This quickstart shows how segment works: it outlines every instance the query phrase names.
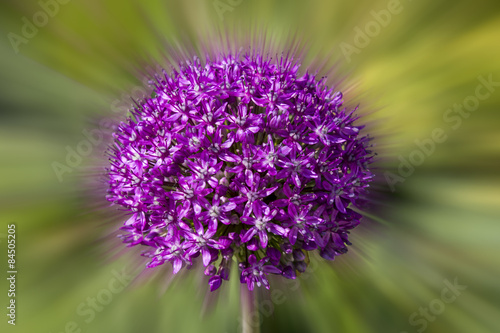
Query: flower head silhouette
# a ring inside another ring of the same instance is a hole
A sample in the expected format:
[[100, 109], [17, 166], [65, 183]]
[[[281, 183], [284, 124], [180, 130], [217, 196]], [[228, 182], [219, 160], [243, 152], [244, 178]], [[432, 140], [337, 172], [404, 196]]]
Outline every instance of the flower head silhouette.
[[256, 285], [269, 288], [268, 273], [292, 279], [307, 269], [306, 258], [308, 251], [318, 250], [323, 258], [330, 259], [347, 251], [349, 230], [359, 224], [361, 215], [351, 209], [360, 200], [373, 177], [368, 166], [372, 160], [369, 137], [360, 133], [363, 127], [353, 124], [357, 119], [354, 112], [343, 107], [343, 94], [328, 87], [324, 78], [319, 80], [311, 73], [299, 74], [300, 64], [290, 56], [273, 59], [257, 52], [223, 54], [209, 57], [204, 61], [194, 58], [179, 65], [177, 69], [154, 76], [152, 96], [138, 102], [130, 117], [118, 127], [110, 153], [108, 200], [125, 208], [132, 215], [123, 225], [123, 240], [131, 246], [142, 245], [148, 250], [142, 254], [149, 258], [148, 268], [171, 262], [174, 274], [199, 260], [206, 268], [210, 289], [215, 290], [228, 278], [232, 262], [237, 260], [241, 280], [251, 291]]

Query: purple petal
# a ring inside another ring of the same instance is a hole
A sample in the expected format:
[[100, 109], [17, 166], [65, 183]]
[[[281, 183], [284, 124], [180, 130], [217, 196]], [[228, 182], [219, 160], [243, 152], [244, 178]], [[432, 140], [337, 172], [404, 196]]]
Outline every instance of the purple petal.
[[245, 173], [245, 181], [248, 187], [251, 188], [254, 182], [254, 179], [253, 174], [250, 170], [246, 170]]
[[276, 191], [277, 188], [278, 190], [278, 186], [273, 186], [275, 187], [268, 188], [263, 192], [263, 196], [266, 197], [270, 195], [275, 191]]
[[290, 243], [293, 245], [294, 245], [297, 239], [297, 237], [298, 229], [296, 227], [292, 227], [289, 232], [289, 235], [288, 235]]
[[320, 251], [320, 256], [325, 259], [330, 260], [334, 260], [335, 256], [335, 251], [330, 247], [326, 247]]
[[213, 248], [224, 249], [228, 248], [231, 244], [232, 242], [232, 240], [225, 236], [220, 236], [217, 242], [218, 246]]
[[[204, 227], [203, 226], [198, 219], [193, 219], [193, 223], [195, 230], [196, 231], [198, 235], [203, 235], [204, 231]], [[180, 223], [179, 223], [183, 229], [188, 230], [190, 230], [190, 228], [186, 223], [182, 222]]]
[[286, 235], [287, 232], [286, 229], [276, 224], [272, 223], [267, 223], [267, 229], [274, 234], [282, 236]]
[[256, 256], [253, 254], [252, 254], [248, 257], [248, 261], [249, 265], [254, 266], [257, 262]]
[[268, 241], [268, 236], [266, 231], [260, 230], [262, 231], [259, 231], [260, 244], [261, 248], [266, 248]]
[[204, 274], [208, 276], [213, 276], [216, 272], [217, 270], [215, 266], [214, 265], [210, 265], [204, 270]]
[[236, 208], [236, 203], [231, 201], [228, 202], [221, 206], [221, 210], [225, 212], [227, 212], [232, 210]]
[[164, 119], [165, 121], [170, 122], [176, 121], [176, 120], [182, 116], [182, 113], [178, 112]]
[[289, 202], [288, 201], [287, 199], [279, 199], [274, 201], [270, 204], [273, 206], [278, 207], [283, 207], [287, 206]]
[[292, 175], [292, 182], [298, 187], [302, 186], [301, 185], [301, 182], [299, 177], [297, 173], [295, 172], [293, 172]]
[[248, 250], [254, 251], [258, 251], [259, 249], [259, 243], [256, 238], [252, 238], [247, 244], [246, 242]]
[[196, 215], [199, 215], [200, 214], [202, 209], [201, 205], [197, 202], [193, 202], [193, 209]]
[[258, 218], [258, 219], [262, 217], [262, 209], [261, 205], [259, 201], [256, 201], [252, 203], [253, 212], [256, 218]]
[[316, 224], [320, 222], [322, 220], [315, 216], [306, 216], [305, 219], [308, 224]]
[[335, 196], [335, 204], [338, 210], [343, 213], [346, 213], [346, 210], [344, 206], [340, 197], [339, 196]]
[[209, 279], [209, 283], [210, 291], [212, 292], [216, 290], [221, 286], [222, 282], [222, 281], [221, 277], [216, 275], [217, 276], [214, 276]]
[[220, 273], [221, 278], [227, 281], [228, 279], [229, 281], [229, 269], [226, 267], [222, 267]]
[[219, 182], [215, 177], [210, 177], [207, 182], [208, 182], [208, 183], [212, 188], [216, 188], [218, 186]]
[[333, 189], [332, 183], [331, 185], [329, 182], [325, 181], [323, 182], [322, 183], [323, 188], [327, 191], [332, 191]]
[[250, 126], [252, 127], [248, 127], [247, 130], [255, 134], [256, 133], [258, 132], [260, 128], [257, 126]]
[[302, 169], [301, 175], [307, 178], [317, 178], [317, 174], [313, 171], [309, 169], [303, 168]]
[[248, 282], [247, 280], [247, 285], [249, 290], [252, 291], [253, 291], [254, 287], [254, 282], [253, 280], [249, 280]]
[[283, 193], [289, 198], [293, 195], [293, 193], [288, 184], [284, 185], [283, 189]]
[[268, 247], [266, 253], [269, 258], [271, 263], [272, 263], [276, 266], [279, 262], [281, 257], [281, 252], [273, 247]]
[[295, 271], [291, 266], [287, 266], [283, 271], [282, 275], [286, 278], [290, 279], [294, 279], [296, 278], [296, 274]]
[[323, 239], [320, 234], [316, 231], [312, 231], [314, 237], [314, 241], [315, 241], [318, 247], [323, 248], [325, 245], [325, 243]]
[[209, 219], [208, 222], [208, 228], [204, 235], [206, 239], [207, 238], [210, 238], [214, 236], [217, 231], [217, 221], [214, 219]]
[[306, 257], [303, 251], [296, 249], [294, 251], [293, 249], [293, 254], [294, 260], [299, 261], [303, 261], [305, 258]]
[[304, 202], [307, 202], [315, 200], [317, 197], [317, 195], [313, 193], [308, 193], [306, 194], [301, 196], [301, 200]]
[[248, 242], [257, 232], [258, 230], [254, 227], [253, 227], [246, 231], [246, 233], [240, 236], [241, 238], [241, 242], [244, 243]]
[[283, 169], [281, 170], [276, 174], [276, 178], [278, 179], [282, 179], [287, 177], [289, 173], [287, 169]]
[[230, 153], [223, 153], [219, 155], [219, 158], [223, 161], [231, 163], [236, 163], [241, 161], [241, 158], [234, 154]]
[[220, 146], [225, 149], [229, 149], [230, 148], [234, 141], [234, 139], [232, 138], [227, 140]]
[[276, 267], [272, 265], [266, 265], [262, 267], [262, 270], [267, 273], [277, 274], [281, 274], [282, 272], [281, 270]]
[[254, 225], [254, 220], [256, 220], [252, 217], [246, 216], [242, 216], [240, 219], [241, 222], [248, 225]]
[[205, 267], [209, 264], [212, 258], [212, 257], [209, 250], [206, 248], [204, 248], [203, 247], [202, 252], [203, 263]]
[[176, 257], [172, 263], [173, 267], [173, 274], [177, 274], [182, 267], [182, 260]]
[[137, 213], [134, 214], [123, 224], [127, 226], [133, 225], [136, 221], [137, 215]]
[[293, 218], [295, 221], [298, 217], [298, 213], [295, 204], [291, 203], [288, 206], [288, 212], [289, 216]]

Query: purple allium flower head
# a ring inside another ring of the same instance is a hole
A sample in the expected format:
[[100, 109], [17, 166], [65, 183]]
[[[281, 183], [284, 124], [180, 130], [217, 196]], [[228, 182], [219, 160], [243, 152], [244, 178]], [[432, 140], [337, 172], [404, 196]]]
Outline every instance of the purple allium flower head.
[[318, 250], [322, 257], [330, 260], [347, 251], [348, 231], [360, 223], [361, 215], [351, 209], [359, 203], [373, 177], [368, 167], [373, 158], [368, 136], [360, 134], [362, 127], [355, 125], [355, 111], [343, 107], [343, 94], [328, 87], [324, 78], [319, 80], [311, 73], [299, 74], [299, 63], [291, 57], [273, 58], [255, 52], [251, 53], [228, 53], [209, 57], [203, 62], [197, 58], [180, 64], [178, 68], [155, 76], [152, 95], [138, 102], [130, 117], [118, 127], [110, 153], [108, 200], [125, 208], [131, 216], [124, 224], [122, 239], [131, 246], [142, 245], [148, 250], [142, 254], [150, 259], [147, 268], [170, 263], [174, 274], [198, 261], [203, 265], [212, 291], [220, 287], [223, 280], [228, 280], [231, 263], [236, 259], [240, 272], [240, 281], [251, 289], [262, 285], [269, 289], [268, 274], [274, 274], [293, 279], [307, 268], [308, 251]]

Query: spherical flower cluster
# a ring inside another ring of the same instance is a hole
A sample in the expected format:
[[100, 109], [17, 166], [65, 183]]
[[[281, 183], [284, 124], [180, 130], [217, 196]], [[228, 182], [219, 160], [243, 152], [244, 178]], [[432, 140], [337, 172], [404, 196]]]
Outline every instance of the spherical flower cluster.
[[326, 79], [317, 80], [311, 73], [298, 74], [299, 64], [290, 57], [272, 58], [254, 53], [250, 54], [226, 54], [209, 58], [203, 63], [197, 58], [179, 65], [178, 69], [155, 76], [153, 95], [138, 102], [129, 119], [118, 126], [110, 152], [108, 200], [125, 208], [131, 216], [124, 224], [122, 239], [131, 246], [140, 244], [150, 249], [142, 254], [150, 259], [146, 267], [154, 267], [170, 261], [175, 275], [183, 267], [192, 266], [200, 256], [212, 291], [228, 280], [231, 263], [236, 259], [240, 273], [240, 280], [252, 291], [255, 285], [269, 288], [268, 273], [293, 278], [307, 268], [308, 252], [317, 249], [322, 257], [330, 260], [347, 251], [349, 230], [359, 224], [361, 215], [351, 209], [360, 200], [373, 176], [368, 167], [372, 159], [368, 136], [359, 134], [362, 127], [354, 125], [354, 111], [343, 107], [342, 94], [326, 87]]

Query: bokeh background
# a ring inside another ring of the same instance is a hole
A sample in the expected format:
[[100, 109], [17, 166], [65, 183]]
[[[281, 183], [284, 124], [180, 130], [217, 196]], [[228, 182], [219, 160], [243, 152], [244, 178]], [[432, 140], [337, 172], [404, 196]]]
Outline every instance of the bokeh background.
[[[227, 0], [152, 1], [110, 0], [67, 0], [49, 8], [46, 24], [35, 31], [24, 30], [26, 39], [14, 47], [9, 32], [23, 37], [23, 17], [43, 23], [42, 4], [56, 2], [2, 0], [0, 7], [0, 239], [2, 277], [6, 274], [6, 225], [16, 222], [18, 255], [17, 326], [6, 324], [7, 286], [5, 278], [0, 279], [1, 332], [238, 332], [238, 284], [235, 278], [217, 303], [205, 303], [206, 286], [201, 287], [193, 276], [171, 283], [163, 294], [168, 278], [160, 276], [152, 282], [135, 284], [110, 295], [109, 285], [124, 269], [129, 273], [136, 264], [125, 257], [113, 261], [102, 241], [110, 222], [88, 204], [88, 166], [95, 162], [87, 156], [59, 180], [53, 168], [53, 162], [65, 163], [68, 146], [74, 150], [85, 137], [81, 131], [96, 129], [95, 120], [113, 114], [113, 108], [122, 107], [121, 96], [142, 85], [134, 70], [146, 58], [160, 55], [163, 41], [194, 40], [206, 27], [243, 30], [258, 26], [277, 33], [295, 31], [309, 42], [309, 55], [325, 51], [338, 61], [340, 69], [363, 95], [364, 110], [378, 110], [368, 117], [377, 129], [382, 180], [386, 169], [397, 173], [401, 157], [407, 160], [418, 147], [414, 141], [430, 139], [433, 130], [440, 127], [448, 137], [406, 178], [376, 197], [370, 219], [354, 231], [351, 251], [329, 266], [319, 262], [313, 273], [286, 287], [280, 286], [285, 295], [272, 311], [263, 311], [261, 332], [435, 332], [500, 333], [500, 170], [500, 85], [492, 86], [488, 96], [464, 116], [446, 111], [474, 96], [481, 77], [500, 83], [500, 3], [496, 0], [313, 1]], [[468, 287], [442, 310], [438, 304], [447, 280]], [[418, 310], [431, 304], [439, 314], [426, 319]], [[107, 303], [92, 310], [87, 301], [98, 296]], [[391, 13], [379, 27], [373, 13], [384, 11]], [[357, 33], [371, 28], [367, 41], [357, 40]], [[357, 50], [346, 57], [343, 51], [347, 44]]]

